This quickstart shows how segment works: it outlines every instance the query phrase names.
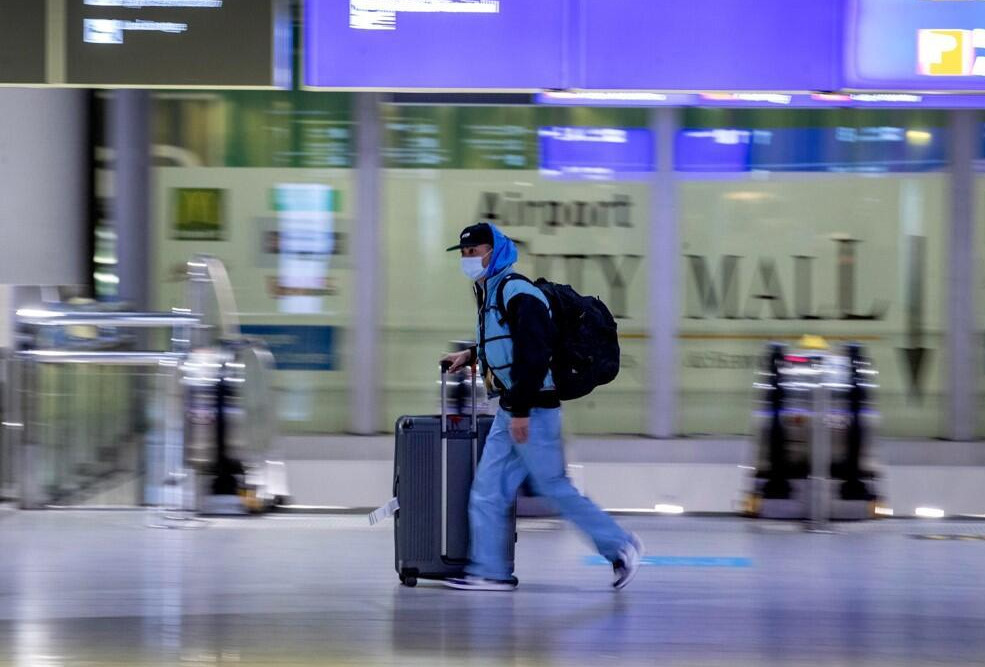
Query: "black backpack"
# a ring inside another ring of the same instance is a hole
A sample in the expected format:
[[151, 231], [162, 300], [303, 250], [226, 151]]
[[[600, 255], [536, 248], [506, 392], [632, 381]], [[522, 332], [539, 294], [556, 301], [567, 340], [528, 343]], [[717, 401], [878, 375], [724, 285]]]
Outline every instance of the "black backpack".
[[[551, 370], [559, 398], [564, 401], [573, 400], [588, 395], [597, 387], [612, 382], [619, 372], [620, 355], [616, 323], [608, 308], [599, 298], [581, 295], [569, 285], [553, 283], [540, 277], [533, 284], [542, 291], [548, 300], [557, 332], [551, 363]], [[506, 311], [503, 292], [508, 281], [517, 279], [531, 282], [524, 276], [514, 273], [506, 276], [498, 286], [497, 305], [504, 318]]]

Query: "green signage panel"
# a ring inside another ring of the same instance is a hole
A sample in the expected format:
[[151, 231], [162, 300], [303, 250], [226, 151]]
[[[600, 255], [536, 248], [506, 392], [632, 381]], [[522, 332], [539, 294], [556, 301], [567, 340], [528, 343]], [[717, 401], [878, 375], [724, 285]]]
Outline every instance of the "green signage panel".
[[225, 216], [225, 191], [220, 189], [196, 188], [175, 188], [173, 192], [173, 228], [172, 238], [176, 240], [194, 240], [219, 241], [224, 240], [226, 227]]

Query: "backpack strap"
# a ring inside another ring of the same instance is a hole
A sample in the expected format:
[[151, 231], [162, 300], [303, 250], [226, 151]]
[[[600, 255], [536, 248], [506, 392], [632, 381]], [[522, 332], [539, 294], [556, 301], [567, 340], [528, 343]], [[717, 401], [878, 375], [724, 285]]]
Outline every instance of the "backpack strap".
[[511, 281], [516, 280], [520, 280], [528, 283], [533, 284], [528, 278], [518, 273], [509, 273], [499, 283], [496, 296], [496, 304], [499, 314], [499, 320], [501, 325], [505, 323], [507, 315], [504, 293], [507, 284]]

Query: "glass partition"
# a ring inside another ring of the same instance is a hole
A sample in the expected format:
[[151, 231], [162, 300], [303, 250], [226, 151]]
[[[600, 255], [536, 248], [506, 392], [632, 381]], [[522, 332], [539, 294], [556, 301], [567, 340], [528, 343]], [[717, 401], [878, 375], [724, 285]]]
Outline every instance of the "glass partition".
[[941, 435], [945, 319], [946, 247], [949, 193], [946, 114], [930, 112], [824, 111], [731, 111], [689, 110], [678, 136], [676, 161], [682, 234], [680, 361], [680, 429], [686, 433], [748, 433], [753, 375], [767, 340], [779, 340], [794, 346], [803, 334], [823, 335], [832, 346], [852, 340], [862, 343], [880, 372], [878, 402], [883, 415], [882, 435], [931, 437]]
[[601, 296], [619, 321], [624, 368], [612, 386], [566, 406], [569, 428], [579, 433], [640, 433], [645, 429], [646, 359], [645, 355], [647, 274], [646, 248], [650, 208], [648, 179], [653, 166], [653, 143], [643, 111], [584, 109], [388, 106], [384, 108], [385, 138], [384, 218], [386, 290], [384, 320], [384, 407], [380, 429], [390, 429], [401, 414], [430, 413], [437, 411], [437, 360], [453, 340], [474, 340], [476, 306], [469, 282], [460, 272], [457, 255], [445, 253], [463, 227], [480, 220], [492, 220], [521, 245], [518, 270], [531, 278], [541, 277], [570, 284], [583, 293]]
[[154, 267], [157, 307], [167, 309], [183, 302], [185, 260], [197, 252], [218, 256], [228, 268], [245, 333], [264, 338], [277, 357], [275, 392], [281, 432], [303, 433], [340, 432], [348, 427], [348, 370], [345, 363], [351, 273], [348, 246], [354, 211], [353, 126], [350, 95], [296, 92], [163, 93], [155, 95], [153, 125]]

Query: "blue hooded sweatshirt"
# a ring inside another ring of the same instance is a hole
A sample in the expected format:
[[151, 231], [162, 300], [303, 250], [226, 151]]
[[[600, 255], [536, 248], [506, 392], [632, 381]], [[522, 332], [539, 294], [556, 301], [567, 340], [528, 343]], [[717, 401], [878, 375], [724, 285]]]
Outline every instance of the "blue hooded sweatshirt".
[[[550, 370], [551, 353], [555, 332], [548, 302], [541, 290], [525, 279], [503, 280], [513, 273], [513, 267], [518, 257], [516, 245], [497, 228], [490, 224], [493, 235], [493, 248], [484, 281], [475, 284], [478, 312], [477, 337], [477, 356], [484, 374], [489, 373], [501, 395], [500, 405], [517, 417], [527, 417], [531, 408], [556, 408], [559, 404]], [[497, 294], [502, 284], [505, 313], [499, 313]]]
[[487, 223], [493, 234], [493, 250], [489, 265], [484, 275], [488, 281], [493, 278], [500, 275], [504, 272], [509, 273], [518, 258], [518, 251], [514, 242], [506, 236], [493, 224]]

